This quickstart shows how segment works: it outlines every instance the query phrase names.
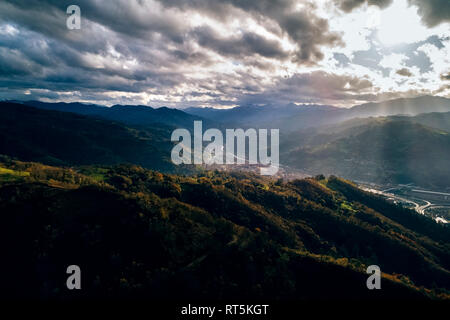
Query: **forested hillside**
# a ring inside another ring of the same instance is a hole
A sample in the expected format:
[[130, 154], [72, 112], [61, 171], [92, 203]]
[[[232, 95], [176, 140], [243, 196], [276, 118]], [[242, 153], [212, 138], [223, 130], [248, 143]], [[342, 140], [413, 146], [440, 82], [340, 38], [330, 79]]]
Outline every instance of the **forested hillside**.
[[0, 103], [0, 153], [23, 160], [41, 162], [52, 165], [80, 165], [132, 163], [160, 170], [173, 170], [174, 168], [170, 160], [170, 153], [171, 147], [170, 136], [172, 128], [164, 126], [154, 126], [150, 128], [133, 128], [114, 121], [98, 119], [66, 112], [42, 110], [20, 104], [6, 103]]
[[[15, 244], [2, 253], [2, 265], [12, 272], [3, 280], [2, 296], [50, 299], [94, 298], [212, 299], [337, 299], [352, 298], [447, 299], [450, 287], [450, 233], [448, 228], [414, 212], [392, 205], [373, 195], [363, 192], [349, 182], [334, 177], [299, 180], [286, 183], [248, 174], [231, 174], [208, 172], [189, 177], [163, 174], [136, 166], [93, 166], [68, 169], [15, 161], [3, 156], [0, 162], [0, 211], [2, 215], [1, 234], [3, 243]], [[83, 271], [83, 290], [76, 293], [65, 290], [66, 266], [78, 264]], [[367, 291], [365, 267], [372, 264], [378, 264], [383, 272], [382, 290]]]
[[315, 131], [307, 133], [299, 132], [286, 137], [282, 142], [283, 154], [282, 158], [288, 165], [302, 169], [313, 174], [333, 174], [351, 179], [381, 183], [404, 184], [411, 183], [422, 186], [442, 190], [449, 189], [450, 173], [450, 127], [445, 131], [442, 127], [445, 123], [446, 113], [440, 114], [423, 115], [416, 117], [397, 117], [357, 119], [346, 122], [339, 125], [321, 128]]

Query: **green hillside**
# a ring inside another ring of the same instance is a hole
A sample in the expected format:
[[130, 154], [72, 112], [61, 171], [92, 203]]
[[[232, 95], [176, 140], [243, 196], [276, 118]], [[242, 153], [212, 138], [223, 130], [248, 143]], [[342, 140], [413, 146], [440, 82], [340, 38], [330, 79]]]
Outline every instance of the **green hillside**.
[[421, 124], [428, 127], [448, 132], [450, 132], [450, 112], [446, 112], [448, 113], [427, 113], [421, 114], [417, 116], [408, 118], [407, 119], [413, 122]]
[[288, 137], [285, 142], [284, 148], [284, 160], [286, 164], [303, 169], [314, 174], [333, 174], [352, 179], [382, 183], [413, 183], [421, 186], [445, 190], [449, 188], [450, 174], [450, 133], [439, 128], [424, 127], [420, 122], [427, 122], [436, 126], [443, 123], [434, 121], [432, 116], [421, 116], [417, 117], [400, 117], [357, 119], [332, 127], [327, 127], [305, 135], [300, 143], [300, 147], [295, 148], [295, 136]]
[[[60, 168], [15, 161], [5, 157], [0, 162], [0, 210], [2, 221], [0, 233], [3, 243], [15, 243], [2, 254], [2, 263], [9, 275], [3, 282], [2, 296], [50, 299], [101, 298], [189, 299], [275, 299], [444, 299], [449, 297], [450, 281], [450, 229], [412, 211], [397, 207], [358, 189], [349, 182], [333, 177], [301, 180], [285, 183], [247, 174], [209, 172], [189, 177], [163, 174], [134, 166]], [[65, 268], [73, 263], [79, 265], [83, 271], [83, 290], [75, 294], [65, 289]], [[369, 291], [366, 287], [365, 267], [372, 264], [378, 264], [383, 271], [382, 290]]]
[[170, 159], [171, 144], [170, 139], [171, 128], [162, 126], [154, 126], [150, 129], [126, 127], [122, 124], [107, 120], [97, 119], [65, 112], [42, 110], [18, 104], [8, 103], [0, 103], [0, 153], [26, 161], [35, 161], [53, 165], [62, 165], [66, 166], [75, 165], [107, 164], [131, 163], [162, 170], [174, 170]]

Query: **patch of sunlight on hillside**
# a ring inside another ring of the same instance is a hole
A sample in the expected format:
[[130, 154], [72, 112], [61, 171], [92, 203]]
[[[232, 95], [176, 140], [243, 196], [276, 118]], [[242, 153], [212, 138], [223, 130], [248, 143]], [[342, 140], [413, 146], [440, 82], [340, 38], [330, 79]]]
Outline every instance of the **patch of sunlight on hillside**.
[[30, 176], [30, 172], [20, 171], [15, 171], [13, 170], [0, 167], [0, 175], [11, 175], [15, 176], [22, 177]]
[[16, 181], [22, 179], [22, 178], [30, 176], [30, 172], [21, 171], [17, 171], [0, 167], [0, 181], [7, 182]]

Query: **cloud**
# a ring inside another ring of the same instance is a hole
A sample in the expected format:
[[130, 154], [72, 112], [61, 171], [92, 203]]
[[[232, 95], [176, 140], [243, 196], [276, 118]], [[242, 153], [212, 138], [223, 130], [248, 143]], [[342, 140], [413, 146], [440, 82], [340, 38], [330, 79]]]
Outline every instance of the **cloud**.
[[[150, 41], [161, 37], [178, 44], [188, 42], [197, 35], [198, 31], [191, 23], [196, 13], [201, 13], [201, 18], [207, 17], [223, 24], [222, 28], [228, 28], [227, 23], [238, 17], [244, 20], [253, 19], [260, 27], [269, 29], [275, 36], [282, 37], [284, 33], [297, 47], [293, 53], [293, 59], [300, 63], [314, 63], [324, 58], [319, 46], [333, 46], [341, 44], [339, 35], [328, 30], [328, 21], [315, 15], [315, 7], [312, 2], [303, 1], [303, 7], [296, 8], [298, 2], [293, 0], [281, 0], [271, 1], [267, 0], [251, 1], [228, 0], [222, 1], [185, 1], [181, 0], [155, 1], [122, 0], [108, 1], [104, 0], [94, 1], [80, 0], [77, 4], [81, 7], [83, 16], [91, 22], [102, 25], [115, 32]], [[42, 1], [6, 0], [0, 8], [3, 12], [0, 16], [7, 17], [33, 30], [67, 41], [75, 40], [69, 37], [65, 29], [64, 10], [71, 2], [50, 0]], [[263, 42], [260, 36], [247, 31], [241, 42], [247, 41], [247, 48], [260, 49], [259, 44]], [[229, 39], [216, 37], [216, 46], [220, 48], [226, 46]], [[221, 38], [224, 42], [219, 45]]]
[[407, 77], [411, 77], [413, 76], [413, 72], [412, 74], [411, 71], [407, 68], [403, 68], [398, 70], [397, 69], [396, 74]]
[[195, 1], [181, 0], [169, 0], [163, 2], [166, 6], [191, 10], [198, 10], [207, 15], [225, 21], [244, 16], [249, 15], [265, 28], [269, 31], [279, 36], [287, 35], [289, 39], [295, 43], [298, 47], [295, 53], [295, 60], [300, 63], [307, 63], [316, 62], [324, 58], [319, 46], [330, 46], [342, 45], [340, 35], [336, 33], [330, 32], [327, 20], [319, 17], [315, 13], [316, 8], [313, 1], [277, 0], [257, 0], [251, 1], [229, 0], [215, 1], [199, 0]]
[[447, 74], [441, 74], [440, 78], [442, 79], [440, 80], [449, 81], [450, 81], [450, 73], [445, 73]]
[[170, 105], [191, 101], [195, 103], [236, 103], [235, 97], [240, 94], [262, 90], [280, 76], [280, 66], [286, 65], [295, 68], [317, 64], [323, 58], [322, 47], [340, 45], [340, 36], [328, 30], [327, 20], [315, 15], [316, 8], [312, 1], [303, 1], [301, 6], [294, 0], [258, 1], [182, 1], [100, 0], [94, 1], [78, 0], [82, 16], [82, 30], [70, 31], [66, 28], [67, 15], [65, 10], [73, 1], [3, 0], [0, 4], [0, 86], [13, 89], [26, 95], [35, 94], [48, 98], [48, 91], [61, 92], [77, 92], [85, 99], [95, 97], [95, 91], [103, 101], [109, 96], [138, 95], [142, 103], [165, 102]]
[[303, 103], [351, 104], [357, 101], [364, 101], [376, 99], [373, 93], [373, 84], [370, 80], [349, 75], [339, 75], [322, 71], [316, 71], [309, 73], [303, 73], [295, 74], [288, 78], [280, 79], [269, 88], [262, 93], [250, 94], [240, 97], [240, 101], [247, 104], [260, 103], [288, 103], [292, 102]]
[[339, 7], [341, 9], [346, 12], [350, 12], [356, 8], [357, 8], [365, 4], [371, 5], [375, 5], [381, 8], [384, 8], [388, 6], [392, 3], [392, 0], [335, 0], [335, 2]]
[[408, 58], [407, 56], [403, 54], [393, 53], [388, 55], [384, 55], [382, 59], [379, 63], [379, 65], [385, 68], [390, 69], [395, 69], [403, 65], [404, 63]]
[[[81, 7], [82, 30], [67, 30], [65, 9], [74, 1], [58, 0], [2, 0], [0, 4], [0, 99], [10, 98], [79, 101], [110, 104], [121, 103], [149, 104], [155, 106], [231, 106], [247, 103], [314, 101], [347, 105], [356, 101], [371, 100], [381, 97], [379, 73], [406, 67], [415, 72], [412, 55], [399, 62], [389, 58], [390, 54], [375, 48], [366, 54], [354, 52], [358, 42], [348, 51], [350, 38], [343, 34], [356, 27], [350, 23], [343, 28], [330, 28], [334, 16], [324, 11], [319, 2], [307, 0], [160, 0], [79, 0], [75, 3]], [[447, 53], [434, 45], [418, 50], [417, 60], [441, 56]], [[385, 6], [388, 1], [342, 1], [341, 6], [347, 10], [358, 7], [364, 2]], [[446, 70], [440, 63], [434, 62], [434, 82]], [[363, 28], [366, 18], [361, 15], [357, 30]], [[385, 90], [395, 91], [395, 82]], [[362, 39], [371, 34], [362, 31]]]
[[233, 35], [229, 37], [222, 37], [209, 27], [199, 27], [194, 32], [194, 38], [200, 46], [213, 50], [218, 53], [225, 56], [231, 56], [241, 58], [256, 54], [263, 57], [285, 59], [289, 57], [289, 52], [283, 49], [281, 44], [279, 41], [267, 39], [259, 35], [252, 32], [243, 32], [238, 35]]
[[433, 27], [441, 23], [450, 22], [450, 1], [446, 0], [425, 0], [427, 1], [419, 0], [408, 0], [412, 5], [415, 5], [419, 8], [418, 12], [422, 17], [423, 21], [430, 27]]
[[[446, 0], [408, 0], [408, 3], [418, 7], [418, 13], [422, 18], [423, 22], [429, 27], [433, 27], [446, 22], [450, 22], [450, 1]], [[387, 7], [393, 3], [393, 0], [334, 0], [335, 4], [342, 10], [347, 13], [366, 4], [367, 5], [372, 5], [377, 6], [383, 9]]]

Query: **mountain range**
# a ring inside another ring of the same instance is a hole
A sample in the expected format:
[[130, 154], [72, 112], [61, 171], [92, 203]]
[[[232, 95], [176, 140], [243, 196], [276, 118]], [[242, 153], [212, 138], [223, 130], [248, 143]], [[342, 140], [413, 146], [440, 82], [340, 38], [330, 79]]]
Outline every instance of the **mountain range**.
[[[105, 107], [80, 104], [53, 104], [30, 102], [0, 102], [0, 135], [0, 242], [15, 244], [2, 252], [2, 266], [8, 276], [3, 280], [0, 297], [49, 300], [94, 299], [198, 300], [251, 299], [269, 300], [366, 299], [450, 299], [450, 231], [449, 226], [360, 189], [352, 182], [339, 177], [386, 183], [413, 183], [441, 190], [447, 189], [450, 176], [450, 112], [417, 113], [417, 107], [383, 110], [388, 103], [358, 107], [353, 111], [324, 106], [284, 106], [278, 110], [253, 106], [232, 111], [228, 119], [209, 116], [208, 124], [231, 127], [236, 120], [252, 128], [264, 123], [288, 120], [286, 127], [303, 116], [303, 123], [295, 130], [284, 130], [281, 134], [281, 162], [317, 175], [313, 178], [288, 180], [261, 177], [252, 173], [208, 171], [193, 167], [175, 167], [170, 160], [172, 129], [181, 126], [192, 127], [193, 119], [207, 119], [207, 115], [191, 115], [179, 110], [127, 106]], [[78, 292], [65, 290], [66, 270], [74, 261], [83, 269], [83, 290]], [[382, 271], [382, 290], [366, 290], [367, 270], [368, 265], [379, 265]], [[444, 105], [430, 103], [425, 110], [445, 111], [446, 99], [422, 98], [417, 101], [441, 101]], [[372, 117], [348, 117], [348, 113], [362, 114], [362, 110], [371, 110]], [[259, 123], [254, 110], [266, 110]], [[337, 115], [328, 120], [323, 119], [327, 113]], [[389, 115], [400, 111], [409, 115]], [[322, 123], [311, 127], [308, 121]]]
[[245, 106], [226, 110], [194, 108], [180, 110], [165, 108], [154, 109], [146, 106], [119, 106], [107, 107], [77, 103], [46, 103], [33, 101], [16, 103], [8, 102], [0, 103], [5, 116], [0, 120], [2, 133], [0, 137], [2, 142], [0, 153], [26, 160], [34, 160], [57, 165], [66, 164], [131, 163], [169, 172], [187, 170], [173, 166], [169, 159], [172, 144], [169, 140], [174, 128], [192, 129], [194, 120], [203, 120], [204, 127], [231, 128], [280, 128], [280, 140], [281, 164], [312, 174], [335, 174], [346, 178], [379, 183], [412, 183], [437, 190], [448, 189], [450, 161], [449, 151], [450, 113], [450, 99], [426, 96], [411, 99], [400, 99], [377, 103], [366, 104], [347, 109], [321, 105]]
[[302, 105], [290, 104], [283, 106], [270, 105], [258, 106], [242, 106], [224, 110], [208, 108], [189, 108], [184, 110], [188, 113], [222, 123], [241, 126], [245, 128], [253, 127], [260, 128], [277, 128], [286, 133], [306, 128], [315, 128], [320, 126], [338, 123], [349, 119], [358, 118], [398, 115], [417, 115], [422, 113], [443, 112], [450, 112], [450, 99], [440, 97], [422, 96], [422, 97], [403, 99], [398, 99], [377, 103], [371, 103], [360, 105], [347, 109], [321, 105]]
[[165, 107], [157, 108], [146, 106], [127, 106], [117, 105], [110, 107], [78, 103], [48, 103], [36, 101], [9, 101], [43, 109], [61, 111], [99, 117], [104, 119], [122, 122], [128, 125], [150, 126], [157, 124], [190, 129], [194, 120], [202, 120], [205, 127], [230, 128], [240, 127], [245, 128], [278, 128], [283, 132], [287, 133], [306, 128], [312, 128], [341, 122], [349, 119], [397, 115], [417, 115], [422, 113], [445, 112], [450, 112], [450, 99], [439, 97], [423, 96], [418, 98], [398, 99], [377, 103], [371, 103], [355, 106], [348, 109], [322, 105], [298, 105], [294, 104], [282, 105], [246, 105], [228, 109], [200, 108], [173, 109]]
[[[355, 119], [336, 125], [324, 127], [311, 132], [298, 132], [285, 139], [283, 147], [283, 158], [286, 164], [295, 167], [300, 168], [312, 174], [336, 174], [351, 179], [374, 182], [384, 184], [413, 184], [439, 190], [450, 190], [450, 129], [447, 125], [450, 119], [450, 113], [434, 113], [412, 117], [401, 116]], [[295, 138], [302, 135], [302, 142]]]
[[152, 127], [156, 125], [164, 125], [172, 127], [191, 128], [194, 120], [202, 120], [206, 126], [213, 126], [212, 121], [196, 116], [188, 114], [180, 110], [165, 107], [157, 108], [153, 108], [148, 106], [136, 105], [116, 105], [108, 107], [97, 105], [78, 103], [48, 103], [37, 101], [10, 101], [8, 102], [22, 104], [40, 109], [74, 113], [123, 123], [128, 125], [144, 127]]

